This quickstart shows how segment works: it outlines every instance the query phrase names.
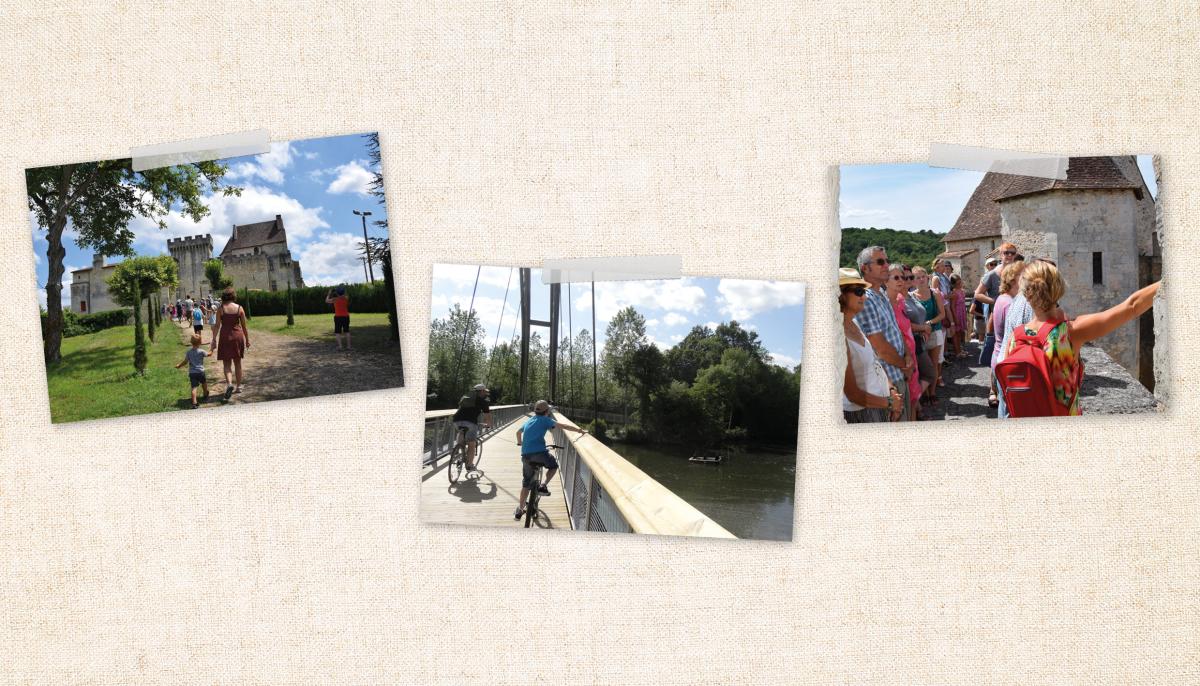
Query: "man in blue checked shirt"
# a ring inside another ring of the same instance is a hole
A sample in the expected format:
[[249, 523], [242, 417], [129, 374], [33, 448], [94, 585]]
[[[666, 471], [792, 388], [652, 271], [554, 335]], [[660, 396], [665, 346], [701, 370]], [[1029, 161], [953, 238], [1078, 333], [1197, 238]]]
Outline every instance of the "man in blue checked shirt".
[[901, 415], [901, 419], [907, 418], [910, 405], [908, 378], [915, 366], [895, 318], [894, 307], [889, 301], [884, 288], [889, 274], [889, 264], [885, 248], [881, 246], [870, 246], [860, 252], [857, 262], [861, 275], [873, 287], [868, 290], [864, 309], [854, 318], [870, 342], [890, 381], [903, 396], [905, 412]]

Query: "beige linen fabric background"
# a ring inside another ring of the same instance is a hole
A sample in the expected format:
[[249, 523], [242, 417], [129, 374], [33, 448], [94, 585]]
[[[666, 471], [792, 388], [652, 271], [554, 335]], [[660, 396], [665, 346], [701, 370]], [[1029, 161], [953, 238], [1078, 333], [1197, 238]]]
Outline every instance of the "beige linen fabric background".
[[[0, 682], [9, 683], [1084, 683], [1193, 684], [1200, 681], [1200, 490], [1195, 357], [1187, 352], [1200, 324], [1185, 285], [1169, 295], [1174, 404], [1165, 415], [1050, 422], [982, 423], [846, 428], [837, 421], [837, 164], [925, 160], [932, 141], [1070, 154], [1161, 153], [1168, 238], [1164, 272], [1188, 284], [1199, 213], [1197, 6], [1124, 3], [745, 3], [684, 5], [548, 2], [525, 6], [392, 4], [354, 6], [239, 2], [158, 4], [5, 3], [0, 20], [0, 292]], [[687, 274], [809, 281], [794, 543], [705, 540], [418, 525], [418, 481], [431, 265], [441, 261], [518, 265], [532, 258], [681, 253]], [[22, 169], [32, 166], [125, 156], [133, 146], [257, 128], [284, 140], [375, 130], [381, 133], [409, 388], [239, 407], [214, 413], [224, 444], [189, 447], [177, 437], [179, 414], [51, 426], [49, 422]]]

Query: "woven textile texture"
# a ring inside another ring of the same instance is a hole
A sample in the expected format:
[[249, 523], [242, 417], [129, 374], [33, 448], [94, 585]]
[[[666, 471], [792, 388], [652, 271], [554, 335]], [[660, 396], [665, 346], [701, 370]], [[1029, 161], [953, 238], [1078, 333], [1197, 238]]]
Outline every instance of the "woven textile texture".
[[[1200, 207], [1199, 81], [1197, 4], [826, 2], [617, 4], [549, 1], [520, 7], [475, 3], [4, 3], [0, 12], [0, 293], [0, 684], [168, 683], [639, 683], [1086, 683], [1193, 684], [1200, 681], [1200, 401], [1200, 365], [1185, 351], [1200, 319], [1168, 282], [1172, 404], [1160, 415], [1012, 423], [927, 424], [885, 429], [840, 424], [837, 304], [837, 165], [926, 160], [931, 141], [1074, 155], [1162, 154], [1166, 279], [1188, 279]], [[794, 543], [778, 543], [420, 526], [418, 503], [431, 266], [439, 261], [518, 265], [525, 259], [681, 253], [686, 274], [808, 282]], [[235, 407], [213, 415], [237, 449], [189, 449], [171, 430], [176, 414], [50, 425], [23, 171], [26, 167], [127, 156], [133, 146], [260, 128], [285, 140], [380, 131], [409, 388]]]

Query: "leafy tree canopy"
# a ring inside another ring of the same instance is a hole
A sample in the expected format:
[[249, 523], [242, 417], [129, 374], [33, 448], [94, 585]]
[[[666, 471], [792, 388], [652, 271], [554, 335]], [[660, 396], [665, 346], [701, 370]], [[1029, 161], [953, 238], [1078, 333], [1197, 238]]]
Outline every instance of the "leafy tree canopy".
[[890, 262], [919, 265], [928, 269], [937, 255], [945, 251], [944, 239], [946, 234], [925, 230], [913, 232], [886, 228], [863, 228], [847, 227], [841, 231], [841, 247], [840, 266], [856, 268], [857, 255], [866, 247], [877, 245], [885, 246]]

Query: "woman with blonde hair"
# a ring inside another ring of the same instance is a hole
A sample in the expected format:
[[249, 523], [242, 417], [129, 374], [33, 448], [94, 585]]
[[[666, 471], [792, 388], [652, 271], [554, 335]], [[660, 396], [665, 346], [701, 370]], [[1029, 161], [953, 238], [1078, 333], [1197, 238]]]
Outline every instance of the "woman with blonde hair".
[[[1048, 260], [1039, 260], [1028, 263], [1020, 277], [1020, 290], [1034, 312], [1032, 319], [1006, 335], [1005, 360], [1011, 357], [1017, 345], [1026, 345], [1018, 334], [1023, 333], [1027, 337], [1045, 338], [1042, 348], [1047, 358], [1047, 367], [1055, 401], [1064, 407], [1062, 414], [1079, 416], [1082, 412], [1078, 401], [1079, 389], [1083, 380], [1083, 368], [1078, 352], [1083, 344], [1107, 335], [1150, 310], [1161, 283], [1156, 282], [1137, 291], [1120, 304], [1101, 312], [1081, 315], [1071, 320], [1065, 320], [1059, 303], [1066, 294], [1067, 286], [1055, 264]], [[1010, 406], [1009, 411], [1014, 416], [1024, 416]]]
[[935, 288], [930, 288], [930, 277], [924, 268], [918, 266], [913, 268], [914, 282], [916, 289], [909, 295], [926, 310], [926, 322], [932, 329], [925, 342], [925, 348], [934, 367], [933, 380], [926, 394], [929, 403], [938, 403], [937, 388], [945, 385], [941, 380], [941, 352], [944, 345], [945, 333], [941, 323], [946, 315], [945, 304], [940, 292]]

